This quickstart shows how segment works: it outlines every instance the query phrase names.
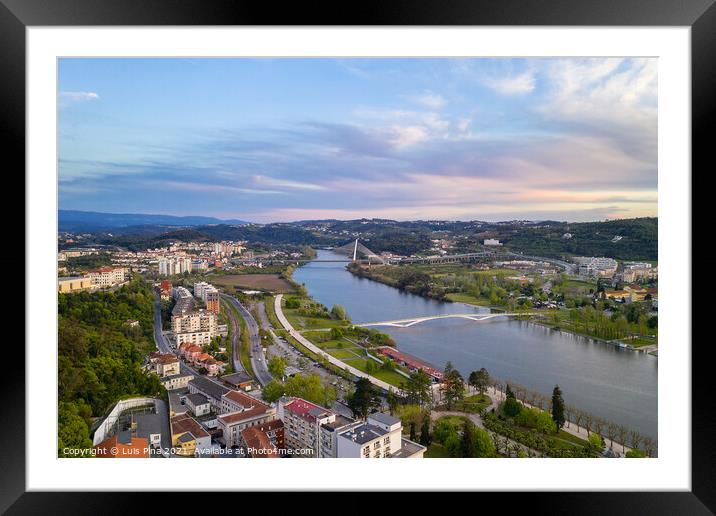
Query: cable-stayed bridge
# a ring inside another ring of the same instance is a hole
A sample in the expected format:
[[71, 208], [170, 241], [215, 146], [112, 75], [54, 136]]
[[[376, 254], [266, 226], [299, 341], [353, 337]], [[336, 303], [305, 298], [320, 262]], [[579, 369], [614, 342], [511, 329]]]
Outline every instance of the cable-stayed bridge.
[[261, 257], [249, 259], [235, 259], [231, 262], [235, 264], [260, 263], [294, 263], [317, 262], [336, 262], [341, 263], [354, 262], [366, 264], [432, 264], [466, 262], [473, 262], [477, 260], [488, 258], [495, 259], [502, 257], [519, 256], [512, 253], [497, 253], [493, 251], [487, 251], [449, 255], [417, 257], [385, 258], [377, 254], [361, 243], [359, 239], [355, 239], [342, 246], [330, 248], [334, 253], [346, 256], [345, 259], [334, 258], [330, 259], [305, 259], [266, 257]]

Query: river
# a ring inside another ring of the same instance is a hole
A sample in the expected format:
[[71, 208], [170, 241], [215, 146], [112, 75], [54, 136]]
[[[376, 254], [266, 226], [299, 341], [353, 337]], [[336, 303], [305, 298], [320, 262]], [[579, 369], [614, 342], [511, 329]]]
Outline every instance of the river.
[[[602, 342], [554, 330], [528, 322], [497, 318], [482, 322], [476, 322], [464, 319], [447, 319], [424, 322], [407, 328], [385, 327], [376, 328], [394, 337], [398, 348], [441, 368], [450, 360], [466, 378], [471, 371], [484, 367], [495, 377], [513, 381], [549, 396], [555, 384], [559, 384], [566, 403], [653, 437], [657, 438], [657, 383], [658, 359], [651, 355], [613, 347]], [[342, 263], [312, 262], [294, 271], [294, 280], [304, 284], [312, 297], [329, 308], [335, 304], [343, 304], [354, 323], [362, 323], [438, 314], [480, 312], [489, 311], [484, 308], [433, 300], [407, 293], [380, 283], [351, 275]], [[340, 259], [344, 257], [319, 249], [317, 259]]]

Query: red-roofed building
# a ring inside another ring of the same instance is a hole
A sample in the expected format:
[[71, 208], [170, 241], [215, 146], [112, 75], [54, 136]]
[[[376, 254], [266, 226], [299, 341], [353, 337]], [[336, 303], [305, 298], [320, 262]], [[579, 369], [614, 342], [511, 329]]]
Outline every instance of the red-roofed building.
[[93, 447], [96, 457], [101, 458], [147, 458], [150, 456], [148, 439], [144, 438], [127, 436], [123, 438], [117, 435], [113, 436]]
[[438, 381], [441, 381], [443, 377], [443, 372], [416, 358], [391, 347], [383, 347], [377, 350], [382, 354], [394, 360], [399, 364], [404, 366], [413, 371], [421, 370]]
[[[245, 450], [248, 457], [253, 458], [279, 458], [279, 448], [275, 442], [271, 438], [268, 433], [258, 426], [254, 426], [243, 429], [241, 433], [241, 447]], [[280, 421], [275, 422], [280, 424]]]
[[335, 421], [336, 414], [327, 409], [300, 398], [281, 398], [278, 404], [278, 414], [284, 425], [285, 447], [292, 449], [312, 449], [314, 458], [320, 455], [320, 426]]
[[229, 391], [222, 396], [222, 409], [223, 415], [218, 416], [217, 420], [218, 426], [223, 432], [223, 437], [224, 441], [227, 446], [236, 446], [240, 444], [241, 440], [241, 432], [246, 428], [258, 425], [263, 425], [275, 420], [277, 412], [275, 408], [268, 405], [240, 391]]

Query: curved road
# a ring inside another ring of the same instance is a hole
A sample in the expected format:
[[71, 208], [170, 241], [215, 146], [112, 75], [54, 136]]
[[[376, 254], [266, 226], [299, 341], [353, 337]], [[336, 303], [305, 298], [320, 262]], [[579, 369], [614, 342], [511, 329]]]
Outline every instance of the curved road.
[[262, 386], [268, 384], [272, 379], [272, 375], [269, 373], [267, 364], [263, 352], [260, 340], [259, 331], [259, 327], [257, 323], [250, 312], [235, 298], [225, 294], [221, 295], [236, 308], [246, 323], [246, 326], [249, 332], [250, 344], [250, 361], [256, 378]]

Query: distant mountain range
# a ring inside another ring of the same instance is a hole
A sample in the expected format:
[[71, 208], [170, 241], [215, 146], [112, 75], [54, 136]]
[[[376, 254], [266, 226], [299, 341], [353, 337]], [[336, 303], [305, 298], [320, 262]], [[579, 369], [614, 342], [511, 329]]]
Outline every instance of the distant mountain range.
[[235, 219], [224, 220], [212, 217], [198, 216], [179, 216], [148, 214], [121, 214], [81, 211], [75, 210], [58, 210], [58, 225], [60, 231], [90, 231], [108, 230], [116, 228], [124, 228], [132, 226], [141, 226], [152, 225], [184, 227], [218, 224], [237, 225], [248, 224], [248, 222]]

